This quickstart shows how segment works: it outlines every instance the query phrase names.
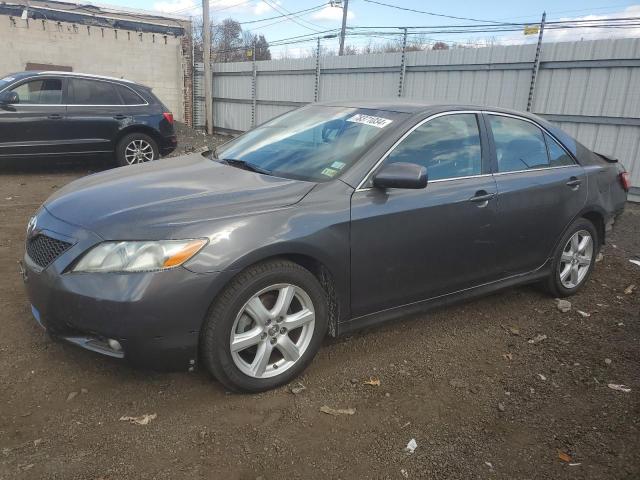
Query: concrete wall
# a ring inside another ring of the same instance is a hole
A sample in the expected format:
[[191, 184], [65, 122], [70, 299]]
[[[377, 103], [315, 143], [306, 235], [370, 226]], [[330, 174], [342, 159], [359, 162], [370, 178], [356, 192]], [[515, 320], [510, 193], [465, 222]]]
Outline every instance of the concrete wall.
[[143, 33], [67, 23], [29, 19], [23, 20], [19, 18], [0, 15], [0, 44], [2, 48], [0, 55], [0, 77], [11, 72], [24, 71], [27, 63], [49, 64], [69, 66], [76, 72], [123, 77], [149, 86], [167, 107], [172, 110], [176, 119], [182, 121], [184, 110], [183, 89], [184, 81], [181, 38], [170, 35]]

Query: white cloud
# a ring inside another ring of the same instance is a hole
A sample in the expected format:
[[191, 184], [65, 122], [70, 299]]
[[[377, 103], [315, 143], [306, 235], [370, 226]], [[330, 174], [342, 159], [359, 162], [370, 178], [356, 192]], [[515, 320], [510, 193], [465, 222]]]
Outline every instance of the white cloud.
[[[278, 14], [280, 13], [265, 2], [261, 1], [256, 4], [252, 10], [252, 13], [257, 16], [262, 15], [268, 13], [274, 13]], [[276, 4], [278, 6], [282, 5], [280, 1], [273, 1], [272, 3]]]
[[[277, 12], [266, 3], [262, 1], [255, 4], [248, 3], [241, 0], [214, 0], [210, 2], [210, 10], [212, 18], [219, 16], [225, 17], [231, 17], [235, 14], [239, 13], [258, 16], [268, 13]], [[165, 13], [178, 13], [182, 15], [201, 15], [202, 9], [202, 0], [162, 0], [153, 4], [153, 10]], [[278, 0], [271, 2], [280, 5], [281, 1]]]
[[[314, 13], [311, 17], [315, 20], [326, 21], [331, 21], [342, 20], [343, 12], [342, 8], [334, 7], [327, 5], [322, 9]], [[354, 14], [352, 10], [348, 10], [347, 17], [349, 20], [354, 18]]]
[[189, 15], [193, 14], [196, 11], [201, 11], [201, 6], [198, 4], [194, 5], [194, 1], [190, 0], [167, 0], [158, 2], [153, 5], [153, 10], [165, 13], [174, 13], [179, 12], [180, 14]]

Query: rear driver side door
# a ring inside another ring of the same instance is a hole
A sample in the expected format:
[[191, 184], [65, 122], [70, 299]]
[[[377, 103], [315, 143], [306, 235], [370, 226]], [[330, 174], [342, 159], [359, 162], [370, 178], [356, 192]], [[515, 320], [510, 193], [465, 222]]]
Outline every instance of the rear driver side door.
[[74, 134], [76, 151], [88, 153], [110, 152], [114, 150], [114, 142], [120, 130], [126, 123], [131, 121], [131, 116], [126, 114], [122, 99], [117, 90], [117, 84], [108, 81], [84, 78], [68, 78], [68, 89], [67, 124]]
[[498, 192], [498, 221], [499, 261], [505, 277], [534, 271], [546, 262], [563, 232], [585, 205], [587, 193], [587, 181], [583, 169], [555, 138], [531, 120], [507, 114], [484, 113], [494, 154], [494, 167], [496, 184]]

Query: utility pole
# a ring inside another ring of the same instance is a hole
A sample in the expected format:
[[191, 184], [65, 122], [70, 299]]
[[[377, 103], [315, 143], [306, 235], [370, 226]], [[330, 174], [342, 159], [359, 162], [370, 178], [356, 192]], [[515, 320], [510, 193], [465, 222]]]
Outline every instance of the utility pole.
[[251, 87], [252, 99], [251, 122], [251, 128], [255, 128], [256, 124], [256, 116], [257, 94], [257, 89], [256, 91], [257, 83], [257, 77], [256, 54], [256, 41], [257, 37], [254, 37], [252, 49], [252, 82]]
[[530, 88], [526, 110], [527, 112], [531, 112], [534, 97], [536, 80], [539, 69], [540, 62], [540, 58], [542, 43], [544, 29], [545, 25], [546, 17], [546, 12], [543, 12], [540, 25], [536, 52], [535, 55], [530, 84]]
[[344, 53], [345, 34], [347, 18], [348, 8], [348, 0], [343, 0], [343, 11], [342, 24], [340, 38], [339, 54], [341, 57]]
[[318, 102], [319, 100], [320, 65], [321, 40], [318, 36], [317, 41], [316, 58], [315, 73], [314, 96], [314, 102]]
[[403, 29], [403, 39], [402, 48], [401, 63], [399, 83], [398, 93], [398, 97], [404, 96], [404, 88], [406, 72], [406, 56], [407, 34], [407, 29], [405, 26]]
[[205, 102], [206, 124], [206, 130], [209, 135], [213, 135], [213, 113], [212, 90], [211, 52], [211, 37], [209, 13], [209, 0], [202, 0], [203, 16], [203, 49], [204, 71], [204, 84]]

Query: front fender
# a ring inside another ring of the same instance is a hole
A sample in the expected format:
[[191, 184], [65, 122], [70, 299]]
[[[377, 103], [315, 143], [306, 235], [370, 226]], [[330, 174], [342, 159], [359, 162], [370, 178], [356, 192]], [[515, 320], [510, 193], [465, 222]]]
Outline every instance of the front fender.
[[[192, 259], [185, 264], [186, 268], [196, 273], [229, 272], [239, 272], [251, 265], [270, 258], [281, 256], [299, 256], [306, 257], [325, 267], [332, 276], [336, 291], [341, 299], [349, 298], [349, 279], [350, 249], [349, 230], [350, 226], [349, 187], [337, 181], [336, 184], [313, 190], [303, 201], [291, 207], [269, 211], [258, 214], [217, 220], [209, 237], [209, 244]], [[347, 312], [348, 301], [346, 301], [342, 312]]]

